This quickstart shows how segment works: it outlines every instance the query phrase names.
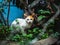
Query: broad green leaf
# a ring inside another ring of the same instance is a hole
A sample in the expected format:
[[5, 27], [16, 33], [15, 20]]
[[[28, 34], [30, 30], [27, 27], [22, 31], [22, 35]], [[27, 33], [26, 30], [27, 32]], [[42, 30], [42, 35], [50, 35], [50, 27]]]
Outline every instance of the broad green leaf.
[[38, 21], [40, 21], [44, 18], [46, 17], [41, 15], [38, 17]]
[[32, 34], [28, 34], [30, 35], [27, 35], [27, 37], [32, 37]]
[[37, 30], [40, 32], [42, 32], [42, 30]]
[[49, 30], [49, 32], [53, 32], [53, 30]]
[[40, 28], [35, 28], [34, 27], [33, 32], [35, 32]]
[[28, 30], [28, 32], [31, 32], [31, 30]]
[[46, 13], [50, 14], [50, 11], [44, 10], [42, 10], [42, 9], [37, 12], [40, 14], [46, 14]]

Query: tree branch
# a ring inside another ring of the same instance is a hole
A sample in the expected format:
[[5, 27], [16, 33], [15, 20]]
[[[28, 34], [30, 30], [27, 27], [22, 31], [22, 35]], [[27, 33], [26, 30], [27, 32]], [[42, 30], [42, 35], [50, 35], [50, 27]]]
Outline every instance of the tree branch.
[[[33, 44], [39, 40], [42, 34], [43, 35], [45, 31], [46, 33], [46, 29], [49, 24], [53, 21], [54, 21], [55, 18], [59, 15], [60, 11], [59, 7], [53, 3], [53, 4], [57, 9], [56, 14], [52, 17], [44, 24], [42, 25], [44, 26], [41, 33], [38, 33], [40, 34], [29, 43], [32, 44]], [[49, 41], [49, 40], [48, 39], [48, 41]]]
[[49, 37], [45, 39], [40, 40], [33, 44], [34, 45], [50, 45], [56, 42], [58, 40], [56, 38], [49, 36], [51, 37]]
[[54, 21], [55, 18], [59, 15], [60, 11], [59, 7], [57, 5], [53, 4], [57, 9], [56, 14], [49, 19], [44, 25], [43, 23], [44, 28], [43, 26], [43, 32], [45, 32], [48, 25], [53, 21]]
[[38, 4], [40, 0], [36, 0], [34, 1], [30, 4], [27, 6], [30, 8], [34, 7], [37, 3]]

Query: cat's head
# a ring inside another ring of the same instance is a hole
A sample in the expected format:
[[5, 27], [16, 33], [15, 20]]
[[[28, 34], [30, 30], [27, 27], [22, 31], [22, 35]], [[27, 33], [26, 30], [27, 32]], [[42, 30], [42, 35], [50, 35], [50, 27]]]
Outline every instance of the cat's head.
[[34, 20], [35, 14], [34, 13], [30, 15], [24, 14], [26, 22], [29, 24], [32, 24]]

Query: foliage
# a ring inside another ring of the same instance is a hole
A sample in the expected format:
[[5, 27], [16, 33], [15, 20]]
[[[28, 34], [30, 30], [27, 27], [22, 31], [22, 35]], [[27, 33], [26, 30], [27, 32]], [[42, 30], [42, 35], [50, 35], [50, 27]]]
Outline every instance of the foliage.
[[48, 33], [44, 33], [41, 37], [41, 39], [45, 39], [49, 37]]
[[60, 34], [60, 33], [56, 32], [50, 36], [57, 38], [58, 38], [58, 37]]
[[[30, 40], [34, 39], [38, 34], [42, 32], [42, 29], [36, 28], [31, 29], [33, 30], [28, 30], [27, 34], [24, 36], [21, 34], [17, 34], [14, 36], [13, 36], [12, 40], [15, 41], [20, 41], [20, 42], [25, 39], [29, 41]], [[45, 32], [47, 33], [44, 33], [40, 38], [40, 39], [44, 39], [49, 37], [49, 33]], [[50, 33], [54, 31], [52, 30], [47, 31], [50, 32]]]
[[37, 12], [40, 14], [51, 14], [49, 10], [42, 10], [42, 9]]
[[18, 34], [17, 34], [12, 38], [12, 40], [17, 41], [21, 40], [20, 39], [20, 35]]
[[1, 24], [0, 25], [0, 34], [7, 34], [11, 31], [10, 30], [8, 27]]
[[3, 9], [3, 8], [0, 8], [0, 13], [5, 11]]
[[[8, 1], [6, 0], [2, 0], [4, 1], [0, 2], [0, 37], [2, 35], [6, 35], [10, 33], [10, 29], [7, 25], [7, 19], [6, 21], [3, 15], [4, 14], [5, 14], [4, 10], [6, 6], [4, 5], [7, 5]], [[3, 38], [4, 38], [4, 37], [3, 36]]]
[[10, 33], [10, 29], [6, 26], [4, 26], [4, 25], [0, 23], [0, 40], [2, 40], [6, 38], [9, 34]]
[[[19, 41], [20, 45], [22, 45], [35, 38], [35, 37], [37, 37], [38, 34], [42, 32], [43, 27], [42, 29], [40, 28], [40, 24], [39, 27], [38, 26], [31, 29], [29, 29], [26, 31], [27, 34], [22, 35], [21, 33], [17, 34], [16, 35], [12, 36], [12, 38], [11, 38], [12, 41]], [[1, 20], [3, 23], [0, 22], [0, 36], [1, 38], [6, 38], [6, 37], [3, 37], [3, 36], [7, 36], [10, 32], [13, 29], [8, 26], [4, 25], [5, 24], [5, 20], [4, 17], [3, 18], [1, 16], [3, 16], [3, 12], [4, 12], [4, 7], [2, 6], [2, 3], [0, 3], [0, 18], [2, 18]], [[50, 35], [57, 38], [60, 35], [60, 33], [57, 32], [54, 33], [54, 31], [53, 31], [54, 29], [53, 29], [53, 26], [54, 26], [54, 20], [52, 21], [52, 23], [49, 24], [49, 25], [47, 26], [46, 32], [41, 36], [40, 39], [45, 39], [45, 38], [48, 38]], [[39, 16], [37, 17], [38, 22], [46, 18], [46, 16], [43, 16], [47, 14], [51, 14], [51, 12], [49, 10], [43, 10], [42, 9], [37, 11], [38, 12]], [[7, 0], [7, 2], [10, 2], [10, 0]], [[17, 23], [19, 22], [16, 19]], [[1, 35], [3, 35], [2, 37]], [[19, 28], [17, 27], [17, 28]], [[41, 14], [41, 15], [40, 14]], [[49, 15], [50, 16], [50, 15]], [[2, 20], [3, 20], [3, 21]], [[52, 35], [51, 34], [52, 34]], [[26, 45], [27, 45], [27, 44]]]
[[40, 21], [46, 17], [42, 15], [40, 15], [37, 20]]

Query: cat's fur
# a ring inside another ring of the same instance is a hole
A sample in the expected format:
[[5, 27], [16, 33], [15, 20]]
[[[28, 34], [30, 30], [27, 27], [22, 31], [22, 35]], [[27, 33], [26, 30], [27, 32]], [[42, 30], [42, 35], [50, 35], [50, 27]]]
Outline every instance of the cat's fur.
[[[32, 15], [26, 16], [25, 19], [18, 18], [12, 22], [11, 27], [14, 29], [12, 30], [17, 30], [14, 32], [18, 32], [16, 31], [20, 32], [20, 30], [23, 35], [25, 32], [24, 30], [31, 27], [32, 24], [34, 20], [34, 17], [32, 13]], [[24, 15], [26, 15], [25, 13]]]

